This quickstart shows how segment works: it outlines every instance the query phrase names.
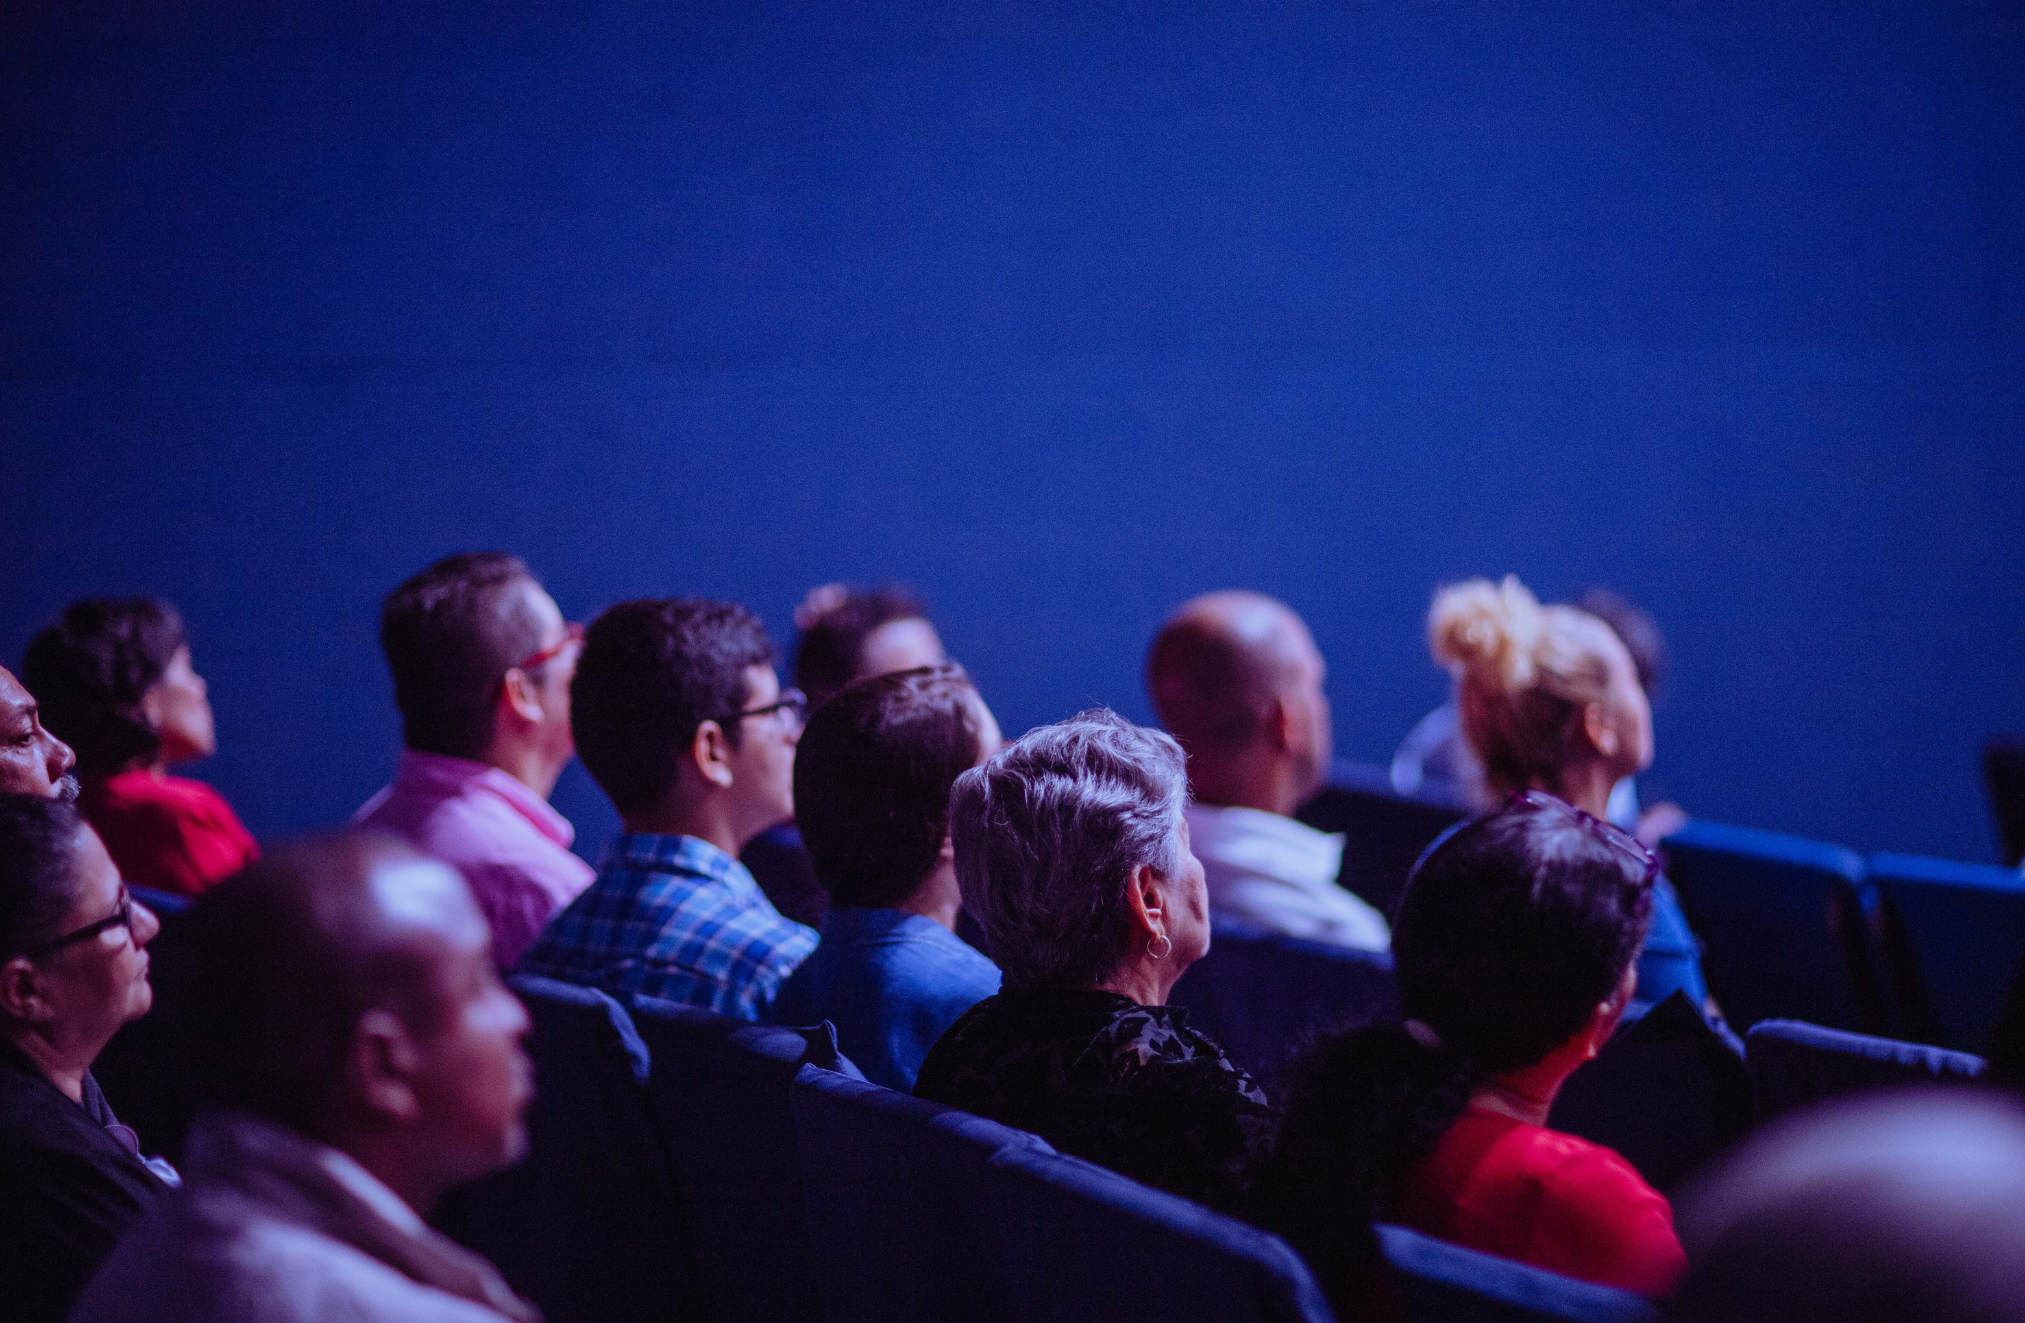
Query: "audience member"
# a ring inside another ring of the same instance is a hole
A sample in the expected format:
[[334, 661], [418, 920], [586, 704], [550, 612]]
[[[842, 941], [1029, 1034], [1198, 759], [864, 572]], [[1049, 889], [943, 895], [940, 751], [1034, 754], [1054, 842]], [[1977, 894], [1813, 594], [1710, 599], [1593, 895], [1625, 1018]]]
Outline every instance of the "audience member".
[[63, 1320], [98, 1263], [176, 1175], [164, 1162], [143, 1160], [135, 1133], [118, 1123], [91, 1073], [90, 1065], [120, 1026], [146, 1012], [152, 1001], [146, 945], [160, 927], [148, 909], [130, 900], [105, 846], [73, 807], [47, 797], [0, 793], [0, 1303], [0, 1312], [15, 1323]]
[[626, 602], [603, 613], [589, 629], [572, 690], [578, 747], [587, 769], [611, 799], [625, 827], [593, 884], [557, 917], [521, 964], [526, 971], [623, 995], [639, 993], [755, 1020], [766, 1012], [784, 980], [816, 944], [816, 932], [781, 917], [737, 859], [738, 850], [764, 828], [793, 815], [792, 764], [806, 709], [799, 690], [781, 691], [762, 622], [737, 605], [685, 598]]
[[793, 801], [818, 877], [832, 899], [819, 945], [784, 984], [772, 1016], [784, 1024], [834, 1023], [842, 1049], [874, 1083], [911, 1092], [923, 1057], [959, 1015], [1001, 987], [998, 967], [953, 934], [962, 902], [948, 829], [951, 788], [957, 776], [998, 752], [1002, 743], [996, 721], [959, 666], [945, 664], [875, 677], [847, 687], [814, 713], [796, 748]]
[[183, 918], [191, 954], [183, 1022], [204, 1110], [189, 1139], [187, 1187], [155, 1204], [106, 1260], [71, 1317], [81, 1323], [323, 1323], [328, 1320], [537, 1323], [538, 1312], [514, 1295], [490, 1264], [426, 1227], [422, 1220], [443, 1191], [516, 1160], [526, 1145], [522, 1114], [531, 1095], [531, 1067], [521, 1048], [527, 1014], [497, 977], [484, 918], [456, 873], [391, 837], [360, 834], [287, 846], [212, 891]]
[[575, 829], [547, 800], [572, 755], [570, 687], [582, 638], [522, 561], [500, 552], [457, 554], [438, 561], [393, 590], [383, 603], [380, 634], [402, 716], [405, 746], [393, 781], [356, 812], [354, 825], [394, 834], [459, 870], [492, 928], [494, 960], [504, 969], [518, 961], [554, 914], [588, 887], [594, 871], [569, 850]]
[[40, 702], [44, 720], [75, 749], [82, 788], [78, 802], [128, 882], [170, 893], [193, 896], [257, 858], [257, 845], [224, 798], [204, 782], [166, 775], [167, 766], [208, 757], [216, 751], [213, 716], [204, 680], [194, 671], [186, 628], [175, 608], [157, 598], [91, 599], [75, 603], [28, 644], [22, 679]]
[[42, 725], [39, 703], [10, 672], [0, 667], [0, 794], [29, 794], [76, 802], [82, 787], [71, 770], [77, 761], [74, 750]]
[[1257, 1181], [1263, 1219], [1300, 1249], [1345, 1318], [1359, 1314], [1382, 1269], [1372, 1223], [1396, 1221], [1439, 1238], [1586, 1280], [1653, 1294], [1668, 1291], [1683, 1265], [1668, 1206], [1617, 1153], [1545, 1126], [1562, 1082], [1607, 1040], [1633, 994], [1636, 955], [1650, 915], [1657, 861], [1629, 835], [1535, 791], [1454, 830], [1421, 861], [1402, 898], [1392, 940], [1404, 1024], [1354, 1030], [1326, 1037], [1298, 1063], [1276, 1148]]
[[[1528, 789], [1544, 790], [1599, 818], [1606, 818], [1613, 786], [1652, 762], [1653, 736], [1650, 708], [1625, 644], [1602, 620], [1569, 606], [1542, 606], [1514, 576], [1497, 585], [1481, 578], [1443, 588], [1435, 596], [1428, 625], [1433, 654], [1454, 673], [1462, 733], [1484, 766], [1485, 786], [1497, 796]], [[1654, 888], [1652, 924], [1639, 963], [1637, 999], [1654, 1004], [1680, 989], [1697, 1005], [1708, 1005], [1698, 946], [1669, 881], [1661, 877]]]
[[[839, 583], [812, 588], [794, 616], [799, 633], [794, 668], [797, 686], [806, 693], [812, 710], [850, 683], [881, 674], [940, 664], [946, 660], [941, 642], [917, 598], [897, 587], [856, 592]], [[773, 824], [748, 843], [739, 856], [770, 901], [786, 917], [814, 928], [822, 928], [830, 897], [817, 878], [795, 821]]]
[[1668, 1316], [1682, 1323], [2001, 1323], [2025, 1320], [2025, 1115], [2001, 1095], [1928, 1087], [1838, 1100], [1782, 1119], [1749, 1139], [1681, 1193], [1679, 1223], [1690, 1264]]
[[1324, 782], [1332, 753], [1331, 711], [1322, 683], [1326, 667], [1304, 623], [1287, 606], [1257, 593], [1226, 590], [1196, 598], [1177, 610], [1156, 636], [1147, 659], [1148, 686], [1160, 718], [1186, 751], [1192, 802], [1187, 813], [1193, 851], [1204, 867], [1213, 915], [1243, 920], [1282, 933], [1359, 949], [1384, 950], [1389, 939], [1386, 921], [1373, 907], [1337, 884], [1346, 838], [1317, 831], [1290, 816]]
[[1165, 1001], [1176, 980], [1210, 945], [1210, 924], [1202, 867], [1189, 851], [1184, 757], [1173, 739], [1098, 709], [1031, 732], [956, 781], [949, 814], [963, 903], [978, 917], [1005, 976], [1005, 989], [967, 1011], [929, 1051], [916, 1081], [916, 1095], [1037, 1133], [1060, 1150], [1223, 1210], [1237, 1205], [1244, 1171], [1269, 1123], [1269, 1105], [1252, 1079]]

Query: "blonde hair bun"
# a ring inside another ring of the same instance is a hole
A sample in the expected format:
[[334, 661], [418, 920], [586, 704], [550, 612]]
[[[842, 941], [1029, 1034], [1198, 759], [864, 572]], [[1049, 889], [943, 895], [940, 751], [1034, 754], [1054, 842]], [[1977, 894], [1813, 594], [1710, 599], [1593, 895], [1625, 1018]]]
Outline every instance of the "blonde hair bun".
[[1536, 657], [1546, 623], [1543, 609], [1532, 593], [1512, 574], [1497, 583], [1481, 577], [1440, 588], [1434, 597], [1428, 623], [1430, 645], [1435, 659], [1460, 676], [1466, 672], [1491, 688], [1511, 693], [1531, 687], [1536, 677]]

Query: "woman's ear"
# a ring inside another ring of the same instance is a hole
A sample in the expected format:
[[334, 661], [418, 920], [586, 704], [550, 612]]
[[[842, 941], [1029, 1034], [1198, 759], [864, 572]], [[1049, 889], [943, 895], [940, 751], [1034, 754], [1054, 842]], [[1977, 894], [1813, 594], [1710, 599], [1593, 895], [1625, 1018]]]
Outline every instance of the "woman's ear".
[[1149, 940], [1166, 933], [1165, 895], [1158, 874], [1151, 865], [1143, 862], [1134, 866], [1128, 882], [1128, 914]]
[[1637, 983], [1637, 965], [1635, 959], [1626, 969], [1617, 987], [1607, 999], [1596, 1006], [1588, 1031], [1588, 1040], [1584, 1053], [1585, 1059], [1593, 1059], [1613, 1034], [1635, 994]]
[[1585, 736], [1598, 753], [1605, 757], [1614, 757], [1618, 752], [1621, 738], [1604, 703], [1600, 701], [1592, 701], [1586, 705], [1583, 711], [1583, 724]]

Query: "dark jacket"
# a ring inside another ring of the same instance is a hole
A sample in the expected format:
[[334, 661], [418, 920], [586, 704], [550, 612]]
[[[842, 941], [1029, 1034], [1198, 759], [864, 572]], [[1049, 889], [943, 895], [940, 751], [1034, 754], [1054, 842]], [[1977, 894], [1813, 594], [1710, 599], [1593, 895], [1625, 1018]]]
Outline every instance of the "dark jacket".
[[0, 1040], [0, 1303], [0, 1310], [11, 1323], [60, 1323], [116, 1240], [167, 1187], [141, 1161], [129, 1131], [108, 1129], [118, 1124], [93, 1077], [85, 1074], [82, 1103], [71, 1100], [27, 1057], [11, 1044]]
[[1187, 1028], [1182, 1008], [1143, 1005], [1103, 991], [1030, 989], [1000, 993], [977, 1004], [956, 1021], [927, 1054], [915, 1086], [915, 1095], [1036, 1133], [1061, 1152], [1088, 1159], [1143, 1182], [1221, 1210], [1232, 1211], [1240, 1202], [1243, 1172], [1271, 1122], [1269, 1104], [1253, 1080], [1204, 1035]]

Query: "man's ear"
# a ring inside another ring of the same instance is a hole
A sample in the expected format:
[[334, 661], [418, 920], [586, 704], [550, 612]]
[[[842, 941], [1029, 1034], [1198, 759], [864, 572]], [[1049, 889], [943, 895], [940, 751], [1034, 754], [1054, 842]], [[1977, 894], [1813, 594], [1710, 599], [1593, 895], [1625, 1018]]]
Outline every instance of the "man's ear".
[[1283, 752], [1290, 751], [1294, 746], [1298, 724], [1291, 706], [1286, 696], [1282, 694], [1274, 697], [1266, 710], [1263, 729], [1267, 738], [1276, 750]]
[[1592, 701], [1586, 705], [1583, 711], [1583, 722], [1584, 732], [1589, 742], [1598, 753], [1606, 757], [1613, 756], [1618, 752], [1619, 734], [1609, 718], [1609, 713], [1601, 701]]
[[420, 1102], [410, 1080], [421, 1058], [404, 1024], [392, 1012], [376, 1009], [363, 1013], [347, 1047], [344, 1072], [349, 1094], [361, 1108], [397, 1125], [412, 1121], [420, 1112]]
[[528, 724], [539, 724], [545, 716], [538, 687], [526, 673], [516, 667], [508, 670], [502, 684], [500, 706]]
[[27, 956], [15, 956], [0, 965], [0, 1012], [13, 1019], [32, 1023], [47, 1020], [54, 1012], [44, 986], [42, 975]]
[[728, 789], [733, 783], [734, 777], [730, 762], [732, 750], [720, 724], [712, 719], [699, 724], [689, 750], [690, 760], [706, 784], [721, 789]]

